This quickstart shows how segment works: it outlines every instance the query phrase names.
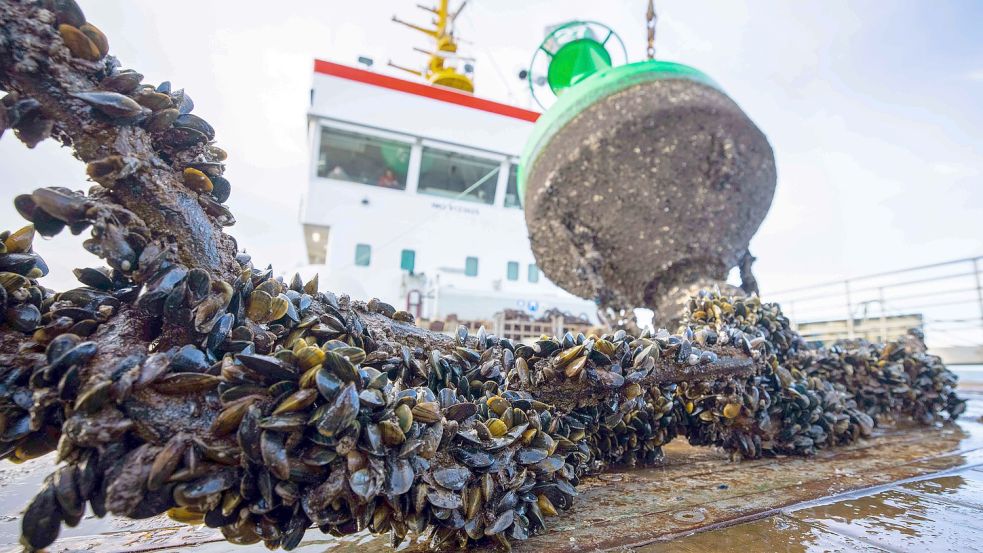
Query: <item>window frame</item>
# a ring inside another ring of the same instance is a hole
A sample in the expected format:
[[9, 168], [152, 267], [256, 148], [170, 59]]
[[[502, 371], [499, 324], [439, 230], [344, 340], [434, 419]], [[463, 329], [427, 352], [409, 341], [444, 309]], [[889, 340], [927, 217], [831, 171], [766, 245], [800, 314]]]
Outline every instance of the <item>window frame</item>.
[[[420, 140], [417, 136], [392, 132], [374, 127], [354, 124], [329, 118], [318, 118], [314, 127], [315, 146], [311, 169], [312, 178], [330, 182], [334, 184], [340, 183], [345, 185], [360, 186], [366, 186], [379, 190], [385, 190], [398, 193], [410, 192], [415, 191], [416, 184], [419, 174], [419, 160]], [[320, 175], [319, 170], [323, 133], [325, 129], [357, 134], [374, 139], [393, 141], [406, 146], [409, 150], [409, 157], [407, 165], [407, 173], [403, 188], [389, 188], [378, 185], [334, 178]]]
[[519, 281], [519, 272], [520, 266], [519, 262], [515, 261], [507, 261], [506, 279], [509, 281]]
[[[412, 275], [415, 271], [415, 257], [416, 253], [414, 249], [405, 248], [400, 251], [400, 269], [407, 271]], [[405, 267], [405, 262], [407, 258], [407, 252], [409, 255], [409, 263], [410, 267], [408, 268]]]
[[[464, 272], [465, 276], [472, 277], [477, 277], [479, 272], [479, 258], [476, 256], [467, 256], [465, 262], [465, 267]], [[474, 268], [473, 275], [470, 270], [472, 259], [474, 263]]]
[[[503, 188], [507, 181], [502, 179], [504, 163], [510, 159], [509, 155], [486, 150], [471, 148], [462, 145], [429, 139], [421, 138], [418, 145], [419, 153], [419, 163], [416, 168], [415, 192], [420, 195], [471, 204], [497, 207], [501, 206], [500, 196], [504, 194]], [[437, 194], [428, 193], [421, 188], [423, 173], [422, 169], [424, 153], [428, 148], [440, 151], [467, 156], [498, 165], [498, 173], [487, 181], [494, 183], [494, 188], [490, 203], [483, 202], [465, 197], [459, 198], [454, 198]]]
[[[523, 200], [519, 193], [518, 181], [519, 173], [519, 167], [518, 160], [508, 160], [508, 170], [505, 178], [504, 187], [504, 191], [502, 197], [502, 207], [508, 209], [524, 209]], [[518, 203], [515, 205], [508, 205], [509, 181], [513, 170], [515, 171], [516, 181], [516, 188], [515, 193]]]
[[[371, 263], [372, 248], [370, 244], [356, 243], [355, 250], [354, 265], [358, 267], [369, 267]], [[365, 263], [360, 263], [361, 256], [359, 255], [360, 251], [364, 247], [367, 254], [365, 259]]]
[[540, 271], [538, 267], [535, 263], [530, 263], [527, 267], [527, 281], [534, 284], [539, 282], [540, 278]]

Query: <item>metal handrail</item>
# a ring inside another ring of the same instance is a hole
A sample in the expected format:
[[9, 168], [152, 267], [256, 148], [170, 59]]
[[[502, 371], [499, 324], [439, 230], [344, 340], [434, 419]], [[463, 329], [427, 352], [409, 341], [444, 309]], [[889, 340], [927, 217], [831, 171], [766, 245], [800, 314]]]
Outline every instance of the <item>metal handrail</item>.
[[[953, 301], [921, 304], [895, 306], [894, 304], [888, 309], [884, 309], [885, 313], [889, 313], [898, 314], [920, 309], [961, 305], [965, 304], [967, 300], [957, 300]], [[804, 319], [802, 314], [797, 308], [796, 312], [799, 322], [824, 322], [823, 319], [816, 318], [816, 316], [809, 317], [808, 320]], [[854, 315], [854, 319], [863, 319], [864, 317]], [[830, 312], [835, 311], [831, 307]], [[838, 306], [837, 309], [842, 308], [842, 306]], [[859, 303], [853, 306], [859, 306]], [[830, 319], [834, 321], [839, 319]]]
[[[860, 334], [890, 339], [904, 332], [893, 319], [900, 316], [918, 316], [927, 339], [974, 348], [983, 348], [983, 255], [901, 269], [880, 272], [842, 280], [822, 282], [813, 286], [797, 287], [763, 295], [767, 300], [779, 302], [799, 330], [810, 339], [854, 338]], [[821, 323], [831, 323], [822, 327], [809, 327]], [[934, 274], [924, 272], [933, 269]]]
[[[917, 284], [923, 284], [943, 280], [975, 276], [976, 272], [967, 272], [919, 279], [863, 288], [851, 288], [851, 293], [860, 293], [864, 292], [877, 291], [881, 289], [895, 288]], [[829, 294], [818, 294], [813, 296], [808, 296], [804, 298], [791, 298], [794, 302], [805, 301], [816, 299], [828, 298]], [[841, 286], [852, 281], [852, 279], [843, 280], [836, 283]], [[780, 291], [768, 295], [779, 296], [783, 294]]]
[[976, 262], [983, 260], [983, 255], [970, 257], [901, 269], [869, 274], [845, 279], [823, 282], [812, 285], [782, 290], [771, 293], [773, 295], [782, 295], [797, 291], [806, 290], [829, 286], [841, 285], [846, 281], [856, 281], [922, 270], [961, 263]]

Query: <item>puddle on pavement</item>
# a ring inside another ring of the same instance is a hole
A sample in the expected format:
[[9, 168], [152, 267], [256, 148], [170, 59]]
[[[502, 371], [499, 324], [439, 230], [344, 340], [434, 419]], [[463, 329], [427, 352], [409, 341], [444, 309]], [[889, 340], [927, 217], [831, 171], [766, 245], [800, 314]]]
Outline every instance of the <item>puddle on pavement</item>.
[[[976, 507], [933, 499], [923, 495], [916, 495], [893, 488], [873, 495], [848, 499], [827, 505], [816, 506], [793, 512], [792, 516], [820, 530], [833, 532], [893, 551], [930, 551], [934, 552], [975, 550], [983, 541], [983, 513]], [[930, 480], [942, 488], [963, 485], [964, 479], [949, 478], [943, 483], [936, 479]]]
[[824, 505], [814, 505], [756, 521], [704, 532], [636, 548], [636, 553], [704, 553], [708, 551], [772, 551], [799, 552], [840, 551], [909, 551], [913, 552], [980, 551], [983, 547], [983, 472], [965, 470], [958, 473], [902, 484], [894, 488], [863, 496], [853, 497]]
[[727, 528], [695, 534], [670, 541], [652, 544], [634, 549], [635, 553], [705, 553], [715, 551], [745, 552], [750, 551], [768, 551], [792, 553], [844, 552], [861, 551], [881, 551], [858, 540], [814, 527], [797, 520], [782, 516], [774, 516], [766, 519]]
[[900, 487], [907, 491], [930, 496], [943, 501], [956, 503], [983, 510], [983, 472], [974, 471], [970, 470], [959, 474], [904, 484]]

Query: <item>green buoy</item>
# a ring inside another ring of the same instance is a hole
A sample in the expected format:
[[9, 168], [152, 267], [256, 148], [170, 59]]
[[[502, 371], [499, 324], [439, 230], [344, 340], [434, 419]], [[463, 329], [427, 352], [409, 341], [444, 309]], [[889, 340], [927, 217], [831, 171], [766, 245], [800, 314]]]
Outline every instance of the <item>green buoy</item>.
[[521, 157], [519, 181], [533, 252], [542, 270], [553, 282], [578, 296], [597, 299], [603, 307], [649, 307], [666, 316], [680, 289], [725, 280], [729, 270], [737, 264], [770, 207], [776, 183], [774, 156], [766, 137], [713, 80], [699, 70], [677, 63], [652, 60], [616, 66], [609, 61], [620, 41], [608, 27], [592, 22], [572, 22], [554, 29], [533, 56], [532, 68], [543, 54], [549, 57], [547, 81], [557, 100], [537, 122]]

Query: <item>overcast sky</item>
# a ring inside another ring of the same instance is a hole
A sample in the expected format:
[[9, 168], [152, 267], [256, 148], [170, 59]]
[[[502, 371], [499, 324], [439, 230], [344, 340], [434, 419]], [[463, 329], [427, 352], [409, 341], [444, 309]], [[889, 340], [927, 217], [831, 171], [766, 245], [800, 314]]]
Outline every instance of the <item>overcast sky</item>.
[[[776, 153], [779, 181], [772, 209], [752, 244], [758, 279], [765, 293], [815, 282], [983, 253], [983, 40], [978, 27], [983, 19], [983, 2], [846, 1], [796, 2], [659, 0], [657, 57], [694, 65], [719, 82], [767, 135]], [[410, 47], [428, 45], [422, 36], [388, 21], [392, 14], [423, 23], [425, 16], [411, 0], [299, 1], [79, 0], [89, 19], [108, 34], [112, 53], [154, 83], [168, 79], [194, 97], [197, 112], [216, 127], [218, 144], [230, 152], [226, 175], [234, 185], [230, 202], [239, 222], [231, 231], [259, 262], [287, 269], [305, 261], [298, 214], [307, 174], [306, 112], [314, 57], [353, 65], [358, 55], [371, 56], [381, 72], [387, 58], [406, 65], [421, 59]], [[460, 50], [475, 57], [477, 95], [525, 106], [530, 104], [517, 75], [543, 37], [543, 27], [572, 19], [595, 19], [611, 26], [626, 40], [631, 60], [644, 57], [644, 0], [584, 1], [472, 0], [459, 21], [458, 34], [467, 41]], [[8, 133], [0, 143], [0, 218], [7, 229], [21, 225], [11, 203], [13, 195], [51, 184], [87, 190], [82, 165], [51, 141], [29, 151]], [[58, 274], [46, 282], [57, 289], [74, 285], [69, 268], [94, 263], [81, 253], [80, 240], [61, 236], [37, 247]]]

